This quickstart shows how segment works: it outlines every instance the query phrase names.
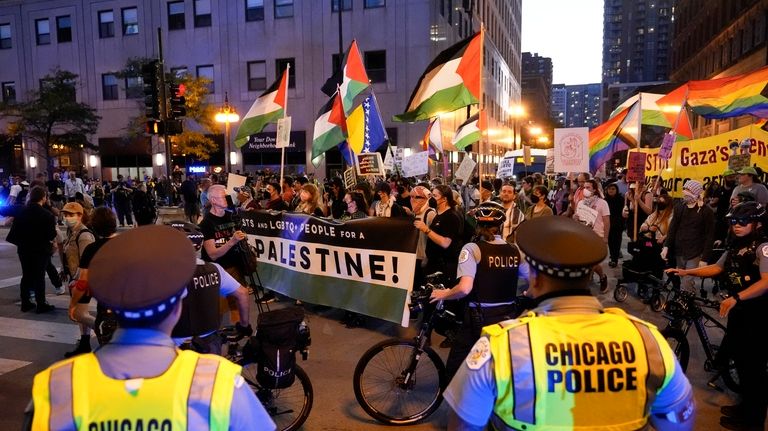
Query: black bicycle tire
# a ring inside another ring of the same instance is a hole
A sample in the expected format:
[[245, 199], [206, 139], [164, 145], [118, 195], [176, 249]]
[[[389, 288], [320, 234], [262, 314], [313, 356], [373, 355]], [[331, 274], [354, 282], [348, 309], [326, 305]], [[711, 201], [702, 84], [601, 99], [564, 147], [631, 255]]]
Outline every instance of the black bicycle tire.
[[666, 339], [673, 339], [677, 344], [677, 348], [676, 348], [670, 344], [673, 349], [673, 351], [677, 357], [683, 372], [687, 370], [690, 357], [690, 347], [686, 336], [680, 329], [668, 327], [661, 331], [661, 335]]
[[628, 291], [627, 287], [622, 284], [618, 284], [615, 288], [613, 294], [614, 300], [621, 303], [622, 302], [626, 301], [626, 300], [628, 296]]
[[[297, 418], [286, 427], [284, 428], [278, 428], [278, 431], [294, 431], [300, 428], [306, 421], [311, 411], [313, 404], [313, 387], [309, 377], [302, 367], [296, 364], [294, 369], [295, 377], [300, 383], [303, 389], [305, 396], [304, 402], [302, 405], [302, 409]], [[243, 376], [248, 384], [253, 388], [256, 394], [262, 386], [259, 383], [251, 380]], [[248, 361], [240, 363], [241, 366], [245, 366], [256, 363]]]
[[406, 417], [394, 417], [383, 413], [378, 410], [367, 401], [362, 389], [361, 379], [367, 366], [374, 357], [389, 347], [400, 346], [408, 346], [412, 349], [416, 348], [416, 344], [414, 340], [400, 339], [388, 339], [376, 344], [365, 352], [359, 360], [354, 372], [353, 381], [353, 385], [355, 396], [359, 404], [368, 415], [380, 422], [385, 424], [402, 426], [414, 424], [428, 417], [438, 409], [442, 402], [442, 391], [447, 384], [445, 370], [445, 366], [437, 353], [432, 349], [428, 347], [424, 350], [427, 356], [434, 366], [438, 374], [438, 392], [435, 398], [427, 408]]
[[666, 302], [664, 298], [657, 291], [652, 297], [650, 303], [651, 309], [656, 312], [661, 312], [664, 308], [664, 306]]

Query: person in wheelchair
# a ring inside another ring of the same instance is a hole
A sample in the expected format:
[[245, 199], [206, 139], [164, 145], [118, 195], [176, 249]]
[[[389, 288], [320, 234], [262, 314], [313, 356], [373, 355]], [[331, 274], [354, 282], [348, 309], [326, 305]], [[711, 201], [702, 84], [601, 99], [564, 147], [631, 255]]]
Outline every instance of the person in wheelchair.
[[[221, 318], [219, 311], [219, 298], [233, 297], [237, 305], [240, 320], [234, 324], [239, 335], [250, 336], [253, 332], [249, 319], [250, 306], [247, 289], [228, 273], [218, 264], [204, 261], [197, 257], [195, 273], [187, 286], [188, 295], [183, 299], [182, 311], [178, 322], [174, 328], [171, 335], [177, 345], [184, 347], [191, 343], [189, 347], [198, 352], [221, 354], [221, 339], [217, 335], [216, 331], [220, 328]], [[191, 242], [198, 253], [201, 248], [203, 241], [203, 235], [195, 224], [178, 221], [168, 223], [168, 225], [184, 233]]]
[[521, 256], [517, 246], [507, 243], [501, 236], [501, 228], [506, 218], [504, 207], [499, 203], [488, 201], [481, 204], [470, 213], [477, 221], [477, 241], [466, 244], [460, 252], [457, 272], [458, 284], [450, 289], [434, 290], [431, 295], [431, 302], [442, 300], [453, 300], [467, 297], [467, 304], [463, 314], [462, 324], [453, 342], [446, 364], [446, 374], [449, 379], [453, 377], [475, 342], [480, 336], [483, 326], [494, 324], [517, 316], [521, 310], [517, 306], [517, 294], [518, 276], [527, 277], [527, 266], [521, 266]]
[[[734, 360], [742, 388], [741, 403], [734, 405], [721, 407], [720, 425], [729, 430], [763, 430], [768, 406], [768, 337], [763, 329], [768, 326], [768, 251], [768, 235], [765, 230], [766, 222], [766, 207], [754, 201], [738, 203], [725, 217], [731, 227], [726, 243], [726, 251], [715, 264], [693, 269], [674, 268], [666, 271], [683, 276], [714, 277], [724, 273], [731, 296], [722, 301], [720, 308], [721, 317], [729, 316], [726, 335], [728, 348]], [[726, 342], [724, 338], [720, 349], [725, 349]]]

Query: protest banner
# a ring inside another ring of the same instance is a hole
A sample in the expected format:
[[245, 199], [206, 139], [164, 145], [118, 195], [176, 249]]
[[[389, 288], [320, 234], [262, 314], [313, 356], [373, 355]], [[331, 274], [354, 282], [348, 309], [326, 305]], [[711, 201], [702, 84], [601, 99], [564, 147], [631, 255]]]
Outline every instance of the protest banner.
[[498, 164], [496, 178], [505, 179], [513, 176], [514, 172], [513, 173], [514, 163], [514, 157], [503, 157]]
[[345, 189], [348, 190], [352, 190], [356, 183], [355, 167], [351, 167], [344, 171], [343, 177]]
[[409, 313], [406, 304], [414, 279], [418, 233], [409, 219], [375, 217], [344, 222], [338, 222], [296, 213], [273, 213], [265, 211], [244, 212], [242, 229], [247, 235], [249, 244], [255, 248], [258, 262], [258, 274], [264, 287], [302, 301], [345, 309], [408, 326]]
[[[711, 181], [722, 183], [722, 174], [728, 167], [728, 162], [731, 156], [729, 145], [730, 141], [734, 140], [741, 141], [748, 137], [751, 143], [748, 151], [751, 157], [750, 166], [763, 167], [768, 166], [768, 133], [760, 127], [762, 123], [747, 126], [714, 136], [692, 140], [676, 142], [673, 148], [673, 157], [669, 160], [664, 160], [659, 155], [659, 149], [642, 149], [648, 156], [646, 160], [646, 183], [652, 183], [660, 174], [663, 187], [669, 191], [673, 197], [682, 197], [682, 185], [689, 179], [700, 181], [706, 188]], [[764, 171], [760, 181], [768, 181], [768, 177]]]
[[380, 153], [362, 153], [356, 155], [356, 162], [357, 174], [363, 176], [367, 175], [378, 176], [385, 176], [385, 171], [383, 161]]
[[429, 151], [422, 151], [403, 158], [402, 163], [402, 175], [407, 178], [421, 175], [425, 175], [428, 173], [429, 165]]
[[751, 159], [751, 155], [747, 153], [748, 154], [741, 154], [731, 155], [728, 160], [728, 168], [736, 172], [746, 167], [750, 166]]
[[646, 154], [638, 151], [632, 151], [628, 153], [627, 162], [626, 178], [625, 179], [627, 183], [637, 182], [641, 182], [645, 180], [645, 168]]
[[455, 174], [455, 178], [463, 180], [465, 185], [471, 177], [473, 171], [477, 163], [469, 156], [470, 155], [466, 153], [460, 165]]
[[584, 127], [578, 128], [556, 128], [554, 131], [554, 148], [555, 152], [554, 165], [555, 172], [589, 172], [589, 129]]

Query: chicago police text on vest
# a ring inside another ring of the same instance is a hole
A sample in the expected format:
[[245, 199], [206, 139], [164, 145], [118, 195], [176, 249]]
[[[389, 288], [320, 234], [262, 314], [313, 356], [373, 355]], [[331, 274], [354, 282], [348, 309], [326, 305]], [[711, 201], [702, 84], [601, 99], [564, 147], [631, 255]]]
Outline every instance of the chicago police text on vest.
[[139, 418], [133, 419], [124, 418], [122, 419], [107, 420], [98, 422], [92, 422], [88, 424], [88, 431], [172, 431], [172, 423], [170, 419], [151, 419], [147, 420]]
[[547, 370], [548, 389], [550, 393], [564, 390], [570, 393], [587, 392], [615, 392], [633, 390], [637, 390], [637, 367], [635, 366], [636, 356], [633, 345], [629, 342], [625, 341], [621, 343], [613, 341], [608, 343], [597, 341], [580, 343], [547, 343], [544, 347]]

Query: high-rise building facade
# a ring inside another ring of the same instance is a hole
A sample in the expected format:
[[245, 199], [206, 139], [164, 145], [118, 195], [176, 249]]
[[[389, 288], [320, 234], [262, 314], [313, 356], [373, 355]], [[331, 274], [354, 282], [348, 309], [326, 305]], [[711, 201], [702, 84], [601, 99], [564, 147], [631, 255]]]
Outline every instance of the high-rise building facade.
[[[100, 169], [107, 178], [120, 168], [137, 167], [129, 173], [140, 176], [139, 167], [152, 169], [152, 155], [163, 150], [156, 137], [126, 146], [126, 131], [129, 119], [142, 113], [141, 79], [119, 75], [130, 59], [157, 58], [157, 28], [162, 32], [166, 72], [211, 78], [209, 103], [220, 108], [227, 93], [229, 102], [242, 117], [256, 98], [277, 78], [287, 63], [291, 65], [287, 112], [292, 118], [292, 139], [296, 145], [286, 152], [288, 172], [316, 172], [319, 177], [338, 172], [344, 165], [338, 152], [329, 152], [314, 168], [310, 161], [312, 133], [316, 113], [328, 98], [319, 90], [338, 62], [339, 45], [345, 49], [356, 38], [392, 142], [417, 151], [427, 123], [408, 124], [392, 122], [391, 116], [402, 112], [422, 72], [437, 53], [471, 34], [484, 23], [487, 36], [484, 57], [484, 100], [492, 127], [509, 128], [507, 107], [520, 100], [520, 27], [521, 1], [489, 0], [469, 2], [470, 11], [461, 0], [269, 0], [0, 0], [0, 81], [4, 100], [24, 100], [28, 91], [39, 87], [41, 78], [56, 68], [79, 74], [75, 98], [94, 107], [102, 118], [97, 133], [87, 141], [99, 147]], [[237, 169], [251, 170], [279, 165], [279, 150], [244, 151]], [[83, 167], [86, 152], [74, 151], [56, 162], [64, 166]], [[458, 111], [452, 124], [459, 125], [467, 115]], [[25, 155], [40, 151], [23, 142]], [[210, 163], [223, 165], [223, 150]], [[342, 9], [340, 45], [338, 7]], [[223, 138], [215, 136], [222, 147]]]
[[565, 84], [553, 84], [551, 92], [551, 100], [550, 117], [555, 128], [564, 128], [566, 123], [567, 99], [567, 92]]
[[559, 127], [586, 127], [593, 128], [597, 126], [602, 122], [600, 114], [601, 106], [601, 94], [602, 86], [599, 82], [590, 84], [572, 85], [557, 84], [553, 85], [551, 100], [551, 117], [553, 121]]
[[528, 114], [528, 118], [532, 121], [542, 123], [549, 119], [550, 115], [551, 94], [553, 74], [552, 58], [547, 57], [543, 57], [535, 53], [524, 52], [522, 55], [522, 99]]

